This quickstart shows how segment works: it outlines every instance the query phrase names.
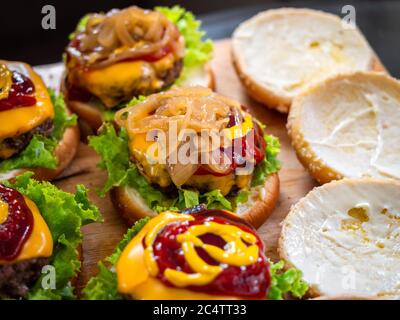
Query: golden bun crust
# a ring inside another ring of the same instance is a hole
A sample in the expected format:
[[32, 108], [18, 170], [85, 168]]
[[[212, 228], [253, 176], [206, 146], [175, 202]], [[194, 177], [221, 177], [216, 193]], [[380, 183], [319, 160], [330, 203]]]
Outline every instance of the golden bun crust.
[[[269, 108], [274, 109], [282, 113], [288, 113], [292, 104], [293, 98], [283, 90], [274, 88], [274, 86], [266, 86], [257, 81], [257, 76], [250, 71], [248, 67], [248, 62], [244, 55], [245, 45], [237, 34], [239, 30], [243, 34], [249, 35], [253, 23], [260, 24], [256, 30], [263, 27], [264, 23], [273, 22], [278, 16], [286, 16], [290, 24], [290, 18], [301, 15], [310, 19], [323, 19], [328, 22], [340, 23], [340, 19], [337, 16], [317, 10], [305, 9], [282, 8], [264, 11], [244, 22], [236, 29], [233, 35], [233, 42], [231, 50], [233, 65], [239, 77], [249, 96]], [[368, 70], [386, 72], [385, 68], [374, 52], [370, 49], [371, 53]], [[361, 33], [357, 30], [358, 37], [365, 40]], [[263, 68], [261, 66], [257, 71], [262, 72]]]
[[[400, 95], [400, 82], [384, 73], [370, 72], [355, 72], [357, 73], [339, 75], [322, 81], [294, 99], [288, 118], [287, 125], [288, 133], [297, 157], [302, 164], [319, 183], [322, 184], [347, 177], [354, 178], [328, 164], [328, 162], [332, 163], [333, 159], [328, 156], [324, 157], [315, 150], [310, 143], [309, 139], [305, 135], [305, 131], [309, 132], [312, 126], [309, 121], [305, 121], [302, 117], [309, 114], [302, 111], [306, 103], [309, 108], [316, 96], [327, 98], [323, 101], [327, 105], [322, 105], [314, 101], [313, 108], [325, 108], [330, 114], [339, 113], [338, 104], [335, 105], [329, 102], [328, 98], [332, 96], [332, 88], [336, 86], [342, 86], [340, 97], [345, 104], [347, 95], [351, 97], [359, 83], [364, 83], [364, 86], [369, 88], [367, 93], [372, 92], [378, 88], [380, 92], [398, 92]], [[322, 126], [332, 126], [332, 123], [327, 119], [320, 118], [321, 121], [327, 121]], [[359, 139], [362, 137], [364, 128], [360, 125], [359, 132]], [[357, 158], [357, 147], [354, 147], [353, 155]], [[361, 99], [358, 106], [364, 105], [369, 108]], [[348, 167], [353, 167], [355, 164], [349, 163]], [[342, 143], [346, 143], [343, 138]], [[397, 142], [393, 141], [394, 145]], [[400, 106], [400, 99], [398, 103]]]
[[38, 168], [27, 168], [14, 170], [4, 173], [0, 173], [0, 180], [6, 180], [11, 179], [27, 171], [30, 171], [34, 173], [34, 179], [41, 180], [50, 181], [54, 179], [62, 173], [66, 169], [73, 159], [77, 151], [80, 139], [80, 135], [79, 130], [77, 126], [72, 126], [74, 127], [69, 127], [65, 130], [63, 138], [60, 140], [58, 145], [55, 151], [55, 155], [58, 161], [58, 165], [56, 169]]
[[[248, 200], [247, 208], [237, 215], [256, 228], [260, 227], [272, 212], [279, 198], [280, 185], [278, 173], [274, 173], [267, 178], [260, 191], [262, 198], [256, 201]], [[130, 226], [136, 221], [147, 216], [152, 217], [157, 214], [151, 210], [150, 210], [138, 193], [133, 188], [125, 187], [118, 187], [111, 190], [111, 198], [117, 210], [127, 222]]]
[[[238, 75], [249, 96], [253, 98], [256, 101], [262, 104], [271, 109], [274, 109], [282, 113], [288, 113], [292, 104], [292, 99], [288, 99], [280, 96], [270, 90], [268, 90], [257, 83], [251, 76], [247, 74], [242, 70], [240, 65], [238, 64], [234, 54], [232, 54], [233, 58], [233, 64]], [[387, 72], [385, 68], [379, 59], [376, 56], [373, 60], [373, 71], [380, 72]]]

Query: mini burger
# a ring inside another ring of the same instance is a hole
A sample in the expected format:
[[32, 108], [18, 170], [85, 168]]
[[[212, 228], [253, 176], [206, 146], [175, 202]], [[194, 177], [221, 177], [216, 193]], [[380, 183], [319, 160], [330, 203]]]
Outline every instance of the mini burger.
[[261, 124], [237, 102], [202, 87], [175, 88], [175, 89], [151, 95], [144, 101], [116, 112], [115, 121], [119, 127], [118, 134], [111, 124], [103, 126], [100, 136], [90, 138], [90, 144], [102, 157], [101, 167], [107, 169], [109, 178], [102, 191], [104, 193], [112, 188], [112, 200], [130, 223], [145, 216], [153, 216], [163, 210], [180, 209], [204, 203], [210, 208], [221, 208], [233, 211], [255, 227], [259, 227], [273, 210], [279, 195], [279, 181], [277, 173], [280, 165], [276, 157], [279, 151], [279, 143], [277, 139], [264, 133]]
[[114, 9], [104, 14], [88, 14], [80, 21], [76, 30], [71, 36], [71, 40], [65, 52], [66, 75], [62, 85], [69, 107], [95, 132], [105, 120], [109, 120], [115, 110], [119, 109], [132, 99], [161, 91], [175, 84], [180, 85], [194, 84], [212, 86], [212, 74], [206, 63], [210, 60], [212, 52], [211, 40], [201, 41], [204, 33], [199, 30], [200, 24], [191, 13], [177, 6], [172, 8], [158, 7], [153, 10], [146, 10], [133, 6], [122, 10]]
[[202, 205], [179, 212], [166, 211], [151, 219], [146, 218], [137, 222], [128, 232], [113, 254], [107, 259], [108, 267], [103, 263], [99, 263], [100, 273], [90, 280], [83, 291], [85, 299], [136, 299], [145, 300], [150, 299], [173, 300], [250, 299], [282, 299], [287, 292], [298, 299], [304, 295], [308, 287], [301, 279], [301, 274], [298, 270], [290, 269], [283, 273], [277, 271], [282, 267], [282, 263], [272, 264], [264, 254], [264, 245], [255, 229], [232, 213], [218, 209], [208, 210]]
[[79, 132], [76, 126], [75, 116], [69, 116], [62, 97], [56, 97], [53, 92], [49, 92], [39, 75], [26, 63], [0, 60], [0, 179], [9, 179], [27, 169], [34, 172], [36, 178], [43, 180], [51, 180], [60, 174], [68, 165], [75, 155], [79, 141]]
[[74, 289], [71, 284], [77, 275], [80, 268], [80, 247], [82, 240], [81, 226], [99, 219], [99, 212], [97, 208], [89, 204], [86, 194], [86, 189], [82, 186], [78, 186], [75, 195], [64, 192], [47, 182], [39, 182], [30, 178], [33, 173], [26, 173], [15, 178], [12, 182], [6, 181], [0, 182], [0, 299], [33, 299], [37, 300], [60, 299], [69, 299], [74, 298]]

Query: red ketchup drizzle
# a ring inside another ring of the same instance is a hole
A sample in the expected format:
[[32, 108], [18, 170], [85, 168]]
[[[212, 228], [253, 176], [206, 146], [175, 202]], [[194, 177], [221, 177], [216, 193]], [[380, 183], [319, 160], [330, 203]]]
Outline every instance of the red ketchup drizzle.
[[32, 232], [34, 221], [32, 213], [27, 205], [23, 196], [17, 191], [0, 184], [0, 199], [8, 204], [9, 214], [6, 221], [2, 224], [0, 224], [0, 260], [12, 261], [18, 257], [24, 244], [28, 239]]
[[[265, 155], [266, 143], [263, 137], [263, 132], [259, 125], [254, 121], [254, 128], [244, 137], [234, 139], [232, 142], [232, 146], [228, 148], [221, 148], [221, 162], [223, 158], [222, 153], [226, 154], [232, 162], [230, 168], [226, 172], [222, 173], [213, 172], [207, 165], [201, 165], [194, 174], [196, 175], [206, 175], [210, 174], [217, 177], [225, 176], [233, 172], [236, 168], [244, 166], [243, 159], [246, 156], [254, 159], [256, 165], [260, 163], [264, 159]], [[239, 120], [232, 115], [230, 115], [227, 129], [239, 123]], [[239, 154], [238, 150], [241, 151]]]
[[[176, 236], [187, 231], [190, 226], [202, 224], [207, 221], [213, 221], [217, 223], [234, 225], [247, 232], [254, 234], [257, 239], [256, 245], [260, 248], [257, 262], [245, 267], [227, 266], [223, 270], [212, 282], [204, 286], [189, 286], [188, 289], [195, 291], [204, 292], [210, 294], [235, 296], [253, 299], [264, 299], [270, 284], [270, 277], [269, 264], [264, 254], [264, 247], [262, 241], [252, 228], [242, 223], [233, 221], [223, 215], [223, 211], [215, 210], [209, 210], [204, 214], [193, 214], [195, 220], [191, 221], [178, 222], [167, 225], [157, 236], [153, 244], [154, 255], [159, 268], [159, 273], [157, 277], [168, 286], [174, 287], [164, 276], [164, 271], [168, 268], [180, 270], [186, 273], [193, 273], [183, 255], [181, 244], [176, 241]], [[224, 240], [215, 234], [205, 234], [199, 238], [205, 243], [223, 248], [226, 244]], [[211, 265], [218, 265], [219, 263], [212, 258], [202, 248], [196, 248], [198, 254], [204, 261]], [[209, 214], [215, 212], [219, 215], [209, 216]]]
[[12, 109], [19, 107], [27, 107], [32, 106], [36, 104], [36, 99], [33, 95], [35, 91], [34, 83], [27, 77], [19, 72], [13, 71], [12, 74], [12, 85], [9, 91], [7, 98], [0, 100], [0, 111], [4, 111]]

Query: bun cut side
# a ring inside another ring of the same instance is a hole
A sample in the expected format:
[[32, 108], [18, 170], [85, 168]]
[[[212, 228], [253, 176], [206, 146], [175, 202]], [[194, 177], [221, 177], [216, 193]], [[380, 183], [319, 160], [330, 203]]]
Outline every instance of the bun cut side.
[[241, 80], [249, 95], [266, 106], [285, 113], [289, 111], [291, 103], [296, 96], [306, 90], [309, 86], [329, 77], [342, 73], [357, 71], [379, 70], [385, 70], [366, 40], [358, 29], [347, 27], [338, 16], [314, 10], [285, 8], [285, 9], [270, 10], [260, 13], [239, 25], [233, 34], [232, 45], [232, 52], [234, 65]]
[[345, 179], [326, 184], [313, 190], [293, 207], [284, 221], [278, 249], [281, 257], [291, 266], [297, 268], [302, 272], [304, 280], [310, 285], [310, 295], [315, 296], [341, 297], [351, 296], [393, 299], [400, 299], [400, 292], [398, 278], [400, 270], [400, 257], [398, 253], [398, 245], [400, 225], [400, 182], [388, 179], [362, 178], [364, 179]]
[[288, 118], [287, 127], [293, 146], [300, 161], [321, 184], [346, 177], [350, 178], [367, 177], [400, 179], [400, 82], [384, 74], [371, 72], [358, 72], [351, 74], [337, 76], [320, 83], [295, 99]]

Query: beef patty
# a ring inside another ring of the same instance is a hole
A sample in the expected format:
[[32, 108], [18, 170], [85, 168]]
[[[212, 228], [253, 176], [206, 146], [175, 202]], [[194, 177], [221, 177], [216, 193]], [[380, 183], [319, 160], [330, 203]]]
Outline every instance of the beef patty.
[[[17, 154], [23, 150], [29, 143], [35, 134], [39, 134], [47, 137], [52, 133], [53, 129], [53, 119], [48, 119], [38, 126], [31, 130], [18, 136], [4, 139], [0, 144], [0, 158], [5, 159]], [[1, 149], [11, 150], [9, 152], [2, 154]]]
[[19, 262], [12, 264], [0, 265], [0, 297], [13, 298], [21, 298], [25, 297], [28, 292], [30, 287], [34, 284], [36, 280], [40, 277], [43, 266], [47, 265], [49, 260], [48, 258], [39, 258]]

